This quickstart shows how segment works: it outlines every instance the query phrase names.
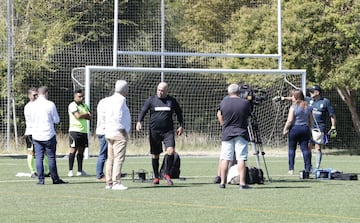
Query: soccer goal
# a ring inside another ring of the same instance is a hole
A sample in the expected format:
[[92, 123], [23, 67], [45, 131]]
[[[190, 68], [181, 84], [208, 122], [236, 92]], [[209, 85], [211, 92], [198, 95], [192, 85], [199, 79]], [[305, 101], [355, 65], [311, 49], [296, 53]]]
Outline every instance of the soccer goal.
[[[286, 141], [281, 132], [286, 119], [290, 103], [274, 103], [271, 99], [277, 95], [287, 96], [290, 90], [296, 88], [305, 90], [305, 84], [306, 74], [305, 70], [279, 70], [213, 69], [157, 68], [131, 67], [118, 67], [88, 66], [84, 68], [73, 68], [72, 73], [72, 81], [75, 88], [84, 88], [86, 101], [90, 106], [92, 113], [96, 116], [96, 106], [100, 99], [112, 94], [116, 80], [123, 79], [128, 81], [130, 89], [127, 101], [131, 112], [133, 127], [131, 136], [133, 140], [147, 139], [147, 130], [142, 133], [135, 132], [135, 123], [143, 102], [150, 96], [156, 94], [156, 87], [161, 80], [166, 81], [169, 85], [169, 94], [177, 99], [183, 110], [187, 140], [201, 141], [210, 144], [218, 143], [220, 139], [221, 129], [216, 116], [217, 109], [220, 102], [227, 93], [227, 86], [231, 83], [245, 82], [253, 88], [257, 101], [254, 109], [258, 122], [264, 145], [277, 146], [284, 145]], [[94, 134], [96, 126], [96, 118], [90, 121], [90, 132]], [[144, 129], [148, 129], [148, 120], [144, 120]]]

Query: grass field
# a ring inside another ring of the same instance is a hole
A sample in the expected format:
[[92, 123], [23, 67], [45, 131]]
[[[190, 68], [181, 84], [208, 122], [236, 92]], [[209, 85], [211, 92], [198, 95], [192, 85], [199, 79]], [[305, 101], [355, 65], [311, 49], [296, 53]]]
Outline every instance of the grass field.
[[[122, 170], [128, 174], [123, 180], [123, 184], [130, 188], [125, 191], [119, 191], [105, 190], [105, 184], [95, 180], [95, 168], [96, 158], [85, 159], [84, 168], [91, 176], [67, 178], [67, 160], [63, 158], [58, 159], [58, 168], [61, 178], [70, 183], [63, 185], [55, 185], [47, 178], [44, 186], [36, 185], [37, 179], [14, 176], [19, 172], [27, 172], [26, 157], [13, 157], [5, 156], [0, 158], [0, 197], [1, 201], [0, 216], [0, 222], [154, 222], [240, 222], [244, 223], [265, 222], [307, 223], [312, 222], [320, 223], [343, 222], [360, 222], [360, 181], [320, 180], [314, 179], [300, 180], [298, 175], [287, 176], [287, 157], [265, 157], [272, 183], [266, 182], [262, 185], [255, 185], [249, 190], [240, 190], [234, 185], [228, 185], [225, 190], [219, 189], [218, 185], [211, 184], [216, 173], [217, 157], [199, 156], [182, 156], [181, 175], [185, 180], [175, 180], [172, 187], [166, 186], [165, 182], [161, 181], [159, 186], [153, 187], [150, 182], [142, 182], [132, 179], [132, 170], [137, 171], [141, 169], [151, 172], [151, 162], [149, 157], [128, 157]], [[334, 156], [328, 155], [323, 158], [323, 167], [336, 169], [348, 173], [359, 172], [360, 156]], [[299, 155], [296, 159], [296, 172], [302, 169], [302, 159]], [[248, 165], [255, 166], [255, 156], [250, 157]]]

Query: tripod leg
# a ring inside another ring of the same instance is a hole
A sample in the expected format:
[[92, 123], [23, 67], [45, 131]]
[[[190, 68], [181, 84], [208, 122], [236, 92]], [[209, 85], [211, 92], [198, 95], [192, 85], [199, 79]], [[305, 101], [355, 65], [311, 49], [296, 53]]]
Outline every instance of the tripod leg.
[[[248, 131], [250, 140], [250, 144], [251, 142], [253, 149], [255, 157], [256, 155], [256, 160], [258, 169], [260, 169], [260, 165], [259, 154], [261, 151], [262, 157], [263, 155], [263, 160], [267, 176], [269, 182], [271, 182], [268, 171], [264, 156], [265, 154], [263, 151], [261, 138], [260, 133], [258, 130], [258, 126], [256, 122], [255, 123], [256, 118], [255, 120], [254, 118], [254, 126], [251, 121], [249, 122], [248, 127]], [[259, 145], [259, 148], [257, 148], [257, 145]], [[260, 148], [260, 152], [259, 151]]]
[[257, 149], [256, 144], [255, 142], [251, 142], [253, 150], [253, 153], [256, 157], [257, 168], [260, 169], [260, 165], [259, 152]]
[[271, 182], [271, 178], [270, 178], [267, 166], [265, 159], [265, 152], [263, 152], [263, 149], [261, 143], [259, 146], [261, 154], [262, 154], [264, 165], [267, 176], [269, 182]]

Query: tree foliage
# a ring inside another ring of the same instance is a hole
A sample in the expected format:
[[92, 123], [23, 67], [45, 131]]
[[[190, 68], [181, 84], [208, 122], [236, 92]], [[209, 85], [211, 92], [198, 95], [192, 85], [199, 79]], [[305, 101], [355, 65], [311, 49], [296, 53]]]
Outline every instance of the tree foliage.
[[348, 106], [351, 114], [356, 132], [360, 135], [360, 126], [359, 113], [356, 109], [357, 98], [356, 91], [360, 89], [360, 71], [359, 67], [360, 61], [360, 1], [337, 0], [321, 1], [313, 1], [309, 0], [303, 1], [294, 0], [288, 1], [284, 4], [284, 45], [286, 48], [286, 54], [291, 59], [288, 64], [306, 68], [310, 82], [320, 83], [326, 89], [336, 89], [341, 97]]
[[[282, 0], [282, 62], [284, 69], [306, 69], [308, 84], [320, 83], [324, 89], [336, 89], [349, 108], [355, 128], [360, 135], [359, 113], [356, 109], [357, 101], [356, 91], [360, 89], [360, 1], [350, 0]], [[84, 46], [108, 48], [112, 40], [113, 26], [113, 1], [93, 0], [13, 0], [13, 61], [12, 66], [14, 95], [20, 95], [16, 102], [24, 102], [24, 80], [35, 79], [40, 83], [53, 80], [55, 72], [59, 67], [52, 57], [60, 47], [73, 47]], [[180, 46], [184, 51], [218, 53], [277, 54], [277, 0], [181, 0], [183, 1], [167, 0], [166, 21], [166, 49], [170, 51]], [[159, 17], [160, 1], [156, 0], [141, 1], [119, 0], [120, 45], [129, 50], [159, 51], [160, 41], [160, 30]], [[215, 68], [278, 68], [278, 61], [274, 59], [230, 58], [212, 58], [208, 60], [196, 58], [198, 65], [202, 67]], [[5, 96], [6, 76], [6, 52], [0, 52], [1, 92]], [[6, 40], [6, 13], [0, 13], [0, 39], [3, 44]], [[262, 85], [275, 81], [249, 75], [245, 81]], [[153, 61], [131, 59], [128, 63], [150, 66]], [[6, 12], [6, 1], [0, 1], [1, 12]], [[230, 76], [229, 81], [238, 81], [236, 75]], [[178, 61], [170, 66], [181, 66]]]
[[[349, 108], [356, 131], [360, 135], [360, 129], [359, 114], [356, 109], [356, 90], [360, 90], [360, 71], [359, 67], [360, 37], [360, 1], [336, 0], [317, 1], [309, 0], [285, 0], [282, 7], [282, 46], [283, 68], [290, 69], [306, 69], [309, 84], [320, 83], [324, 89], [336, 89]], [[184, 22], [185, 26], [178, 37], [183, 44], [190, 49], [195, 49], [192, 45], [197, 45], [204, 49], [214, 50], [219, 48], [222, 52], [271, 54], [277, 52], [277, 6], [275, 1], [270, 4], [264, 4], [254, 7], [242, 6], [229, 11], [225, 18], [222, 10], [213, 9], [205, 6], [218, 1], [209, 1], [201, 0], [189, 8], [196, 7], [185, 11], [184, 18], [190, 22]], [[231, 60], [221, 61], [221, 67], [226, 68], [277, 68], [276, 61], [269, 59], [241, 59], [235, 58]], [[225, 39], [220, 44], [216, 39], [218, 30]], [[238, 1], [234, 0], [226, 2], [230, 4]], [[202, 30], [211, 29], [205, 34]], [[216, 30], [209, 24], [215, 24]], [[208, 15], [203, 17], [198, 15]]]
[[[113, 21], [112, 16], [109, 17], [109, 12], [112, 13], [114, 4], [107, 1], [97, 0], [88, 1], [82, 0], [14, 0], [12, 5], [13, 9], [12, 20], [12, 46], [13, 55], [12, 72], [13, 76], [12, 87], [14, 95], [23, 95], [17, 99], [17, 103], [23, 101], [23, 96], [26, 91], [23, 87], [22, 82], [27, 79], [37, 79], [41, 84], [42, 79], [50, 81], [53, 77], [50, 75], [57, 70], [57, 66], [51, 58], [60, 48], [68, 46], [72, 44], [82, 44], [102, 40], [111, 35]], [[2, 29], [1, 39], [5, 41], [5, 35]], [[1, 23], [7, 20], [3, 17], [1, 17]]]

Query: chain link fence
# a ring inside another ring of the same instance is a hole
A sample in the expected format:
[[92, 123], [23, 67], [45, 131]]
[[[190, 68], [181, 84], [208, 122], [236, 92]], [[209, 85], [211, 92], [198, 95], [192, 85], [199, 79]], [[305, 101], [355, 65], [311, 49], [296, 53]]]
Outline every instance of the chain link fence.
[[[48, 59], [51, 66], [47, 68], [41, 67], [34, 69], [32, 61], [40, 60], [42, 56], [41, 51], [38, 49], [24, 53], [23, 48], [14, 47], [15, 42], [11, 42], [13, 47], [11, 69], [12, 78], [11, 111], [10, 120], [7, 119], [7, 71], [6, 67], [7, 61], [7, 44], [6, 37], [2, 36], [0, 40], [1, 79], [0, 118], [0, 147], [2, 151], [6, 151], [6, 139], [8, 131], [8, 123], [10, 123], [11, 147], [16, 150], [22, 150], [24, 147], [22, 138], [25, 130], [25, 125], [23, 109], [27, 101], [27, 89], [31, 87], [38, 87], [46, 84], [50, 90], [49, 99], [53, 101], [57, 106], [61, 121], [57, 128], [58, 133], [67, 134], [68, 130], [68, 105], [73, 99], [73, 84], [71, 78], [71, 73], [73, 68], [89, 65], [111, 66], [113, 61], [113, 50], [112, 34], [111, 30], [106, 36], [99, 37], [99, 41], [69, 44], [65, 46], [54, 46], [53, 54]], [[152, 51], [161, 51], [161, 24], [160, 17], [161, 13], [159, 4], [150, 4], [140, 7], [141, 1], [133, 1], [127, 8], [136, 7], [136, 14], [121, 13], [120, 20], [132, 21], [128, 23], [122, 23], [119, 27], [119, 49], [123, 50]], [[336, 111], [338, 135], [336, 139], [329, 142], [329, 148], [349, 149], [358, 147], [360, 141], [355, 132], [350, 113], [347, 106], [341, 99], [335, 90], [329, 90], [322, 94], [330, 99]], [[196, 68], [210, 66], [216, 58], [185, 58], [168, 56], [164, 67], [187, 67]], [[161, 58], [157, 56], [136, 56], [119, 56], [119, 66], [161, 67]], [[170, 52], [181, 52], [185, 51], [180, 44], [172, 40], [173, 36], [167, 35], [165, 42], [166, 50]], [[0, 13], [7, 15], [5, 0], [0, 5]], [[287, 142], [280, 138], [274, 144], [281, 146], [285, 146]], [[173, 28], [171, 23], [164, 26], [167, 32]], [[0, 23], [2, 31], [6, 29], [6, 21]], [[87, 21], [80, 21], [91, 25], [93, 19], [89, 17]], [[106, 19], [111, 21], [113, 14], [109, 12]], [[167, 6], [167, 12], [172, 13], [171, 7]], [[201, 86], [206, 90], [213, 86]], [[19, 23], [25, 23], [30, 21], [15, 21]], [[21, 4], [21, 1], [15, 1], [14, 4]], [[18, 17], [15, 19], [26, 19], [26, 17]], [[359, 102], [356, 109], [360, 110]], [[250, 1], [252, 5], [257, 1]], [[359, 95], [357, 101], [360, 101]]]

